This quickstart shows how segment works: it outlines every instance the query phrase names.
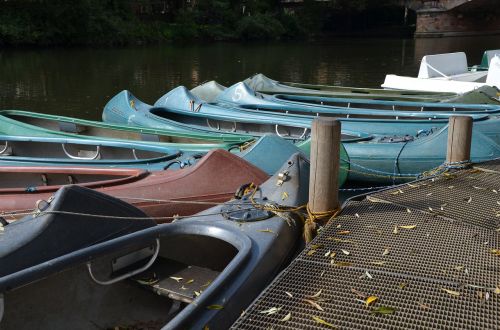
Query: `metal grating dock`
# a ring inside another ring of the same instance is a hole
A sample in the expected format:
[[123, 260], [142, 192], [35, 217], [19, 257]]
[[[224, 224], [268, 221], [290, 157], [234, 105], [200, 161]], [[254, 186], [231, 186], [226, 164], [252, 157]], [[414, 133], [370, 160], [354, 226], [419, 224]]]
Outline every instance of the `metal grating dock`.
[[[488, 162], [475, 168], [407, 184], [350, 201], [336, 219], [328, 224], [321, 233], [271, 284], [254, 302], [233, 325], [233, 329], [327, 329], [333, 327], [342, 329], [500, 329], [500, 257], [491, 251], [500, 247], [500, 163]], [[367, 306], [366, 299], [370, 296], [378, 297], [376, 301]], [[308, 299], [319, 305], [319, 309], [303, 299]], [[330, 324], [321, 324], [321, 320]]]

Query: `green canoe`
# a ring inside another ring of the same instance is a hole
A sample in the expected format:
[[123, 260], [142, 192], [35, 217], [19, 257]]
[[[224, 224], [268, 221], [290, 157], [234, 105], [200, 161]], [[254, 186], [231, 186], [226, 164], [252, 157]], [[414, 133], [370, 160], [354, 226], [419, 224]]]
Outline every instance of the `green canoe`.
[[171, 146], [185, 151], [204, 152], [215, 148], [228, 149], [235, 145], [239, 145], [254, 140], [251, 136], [245, 135], [193, 132], [139, 127], [86, 120], [68, 117], [23, 111], [17, 110], [2, 110], [0, 114], [0, 134], [9, 135], [14, 135], [47, 137], [52, 136], [92, 139], [98, 138], [104, 140], [126, 140], [150, 144], [159, 143], [165, 146]]

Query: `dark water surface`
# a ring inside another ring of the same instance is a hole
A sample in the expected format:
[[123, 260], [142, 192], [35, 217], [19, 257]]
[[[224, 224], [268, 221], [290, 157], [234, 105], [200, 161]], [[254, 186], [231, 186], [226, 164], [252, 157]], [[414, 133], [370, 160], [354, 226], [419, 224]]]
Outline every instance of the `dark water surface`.
[[152, 103], [169, 90], [179, 85], [184, 85], [190, 88], [209, 80], [216, 80], [223, 85], [230, 85], [255, 73], [261, 72], [276, 80], [364, 87], [377, 87], [382, 83], [386, 73], [416, 75], [421, 57], [428, 54], [458, 51], [465, 51], [470, 65], [479, 64], [483, 50], [500, 48], [500, 38], [496, 36], [480, 37], [425, 39], [337, 39], [313, 43], [298, 42], [290, 43], [242, 44], [217, 43], [213, 44], [153, 46], [139, 48], [83, 49], [0, 50], [0, 109], [19, 109], [99, 120], [103, 106], [109, 98], [124, 89], [128, 89], [140, 99]]

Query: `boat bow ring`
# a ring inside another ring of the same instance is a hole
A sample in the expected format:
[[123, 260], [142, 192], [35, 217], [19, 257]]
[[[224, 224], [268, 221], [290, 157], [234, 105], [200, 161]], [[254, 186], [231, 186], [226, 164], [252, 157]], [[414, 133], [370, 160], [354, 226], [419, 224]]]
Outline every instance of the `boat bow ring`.
[[160, 248], [160, 240], [156, 238], [154, 252], [148, 263], [143, 266], [142, 267], [124, 274], [108, 280], [103, 281], [96, 278], [92, 271], [92, 262], [90, 261], [86, 264], [88, 271], [89, 275], [94, 282], [101, 285], [110, 285], [126, 279], [135, 275], [141, 273], [145, 271], [152, 266], [158, 256]]

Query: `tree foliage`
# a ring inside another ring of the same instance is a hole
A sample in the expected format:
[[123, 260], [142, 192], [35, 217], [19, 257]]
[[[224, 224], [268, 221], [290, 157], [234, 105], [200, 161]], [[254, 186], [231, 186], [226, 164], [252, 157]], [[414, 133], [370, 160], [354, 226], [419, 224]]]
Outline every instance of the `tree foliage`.
[[[399, 0], [332, 0], [328, 1], [304, 0], [302, 6], [288, 11], [280, 0], [188, 0], [168, 0], [162, 1], [140, 0], [3, 0], [0, 3], [0, 44], [20, 45], [123, 44], [155, 42], [169, 40], [188, 40], [192, 39], [211, 40], [228, 40], [232, 39], [253, 40], [288, 39], [314, 35], [341, 28], [350, 28], [346, 21], [363, 20], [365, 25], [375, 22], [374, 18], [366, 19], [367, 13], [388, 6], [398, 9]], [[169, 14], [143, 17], [134, 12], [133, 8], [144, 7], [150, 8], [161, 3], [165, 6], [169, 4]], [[396, 12], [385, 11], [386, 15], [400, 15]]]

